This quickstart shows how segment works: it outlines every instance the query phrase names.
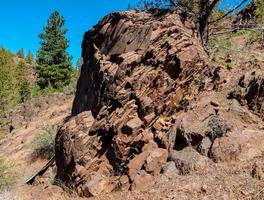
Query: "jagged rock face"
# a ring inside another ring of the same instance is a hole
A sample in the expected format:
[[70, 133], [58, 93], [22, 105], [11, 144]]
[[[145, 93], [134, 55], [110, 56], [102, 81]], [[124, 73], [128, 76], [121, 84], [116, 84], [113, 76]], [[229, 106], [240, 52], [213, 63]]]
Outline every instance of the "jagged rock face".
[[[203, 69], [206, 71], [207, 64], [205, 61], [207, 57], [200, 44], [197, 38], [195, 38], [194, 25], [182, 16], [177, 14], [165, 13], [141, 13], [131, 12], [129, 13], [114, 13], [106, 17], [92, 30], [85, 34], [82, 46], [83, 50], [82, 55], [84, 59], [81, 76], [78, 83], [77, 91], [72, 113], [75, 115], [86, 110], [92, 110], [93, 115], [97, 116], [101, 109], [105, 106], [113, 106], [111, 112], [118, 107], [123, 107], [132, 99], [136, 100], [136, 104], [143, 104], [141, 110], [146, 109], [151, 109], [144, 113], [140, 114], [140, 117], [154, 111], [147, 106], [152, 104], [152, 108], [159, 108], [158, 112], [162, 112], [161, 102], [164, 103], [164, 99], [162, 95], [170, 94], [173, 89], [175, 92], [175, 85], [181, 86], [190, 80], [194, 72]], [[168, 99], [174, 95], [167, 95]], [[141, 91], [139, 95], [134, 92]]]
[[[116, 187], [129, 188], [143, 188], [146, 182], [151, 182], [153, 176], [159, 174], [163, 166], [167, 162], [170, 152], [174, 150], [177, 131], [172, 129], [176, 119], [174, 114], [188, 104], [187, 95], [196, 95], [189, 87], [195, 78], [203, 81], [203, 87], [213, 83], [217, 74], [202, 47], [196, 35], [194, 26], [183, 12], [155, 11], [139, 12], [135, 11], [119, 13], [113, 13], [107, 16], [89, 32], [85, 33], [82, 46], [82, 55], [84, 60], [73, 106], [72, 113], [74, 117], [61, 128], [56, 138], [56, 160], [58, 168], [58, 178], [74, 186], [79, 194], [83, 196], [95, 196], [100, 193], [112, 190]], [[190, 137], [199, 138], [191, 144], [197, 145], [202, 140], [204, 135], [190, 133]], [[86, 118], [89, 122], [89, 128], [85, 122]], [[91, 111], [89, 115], [85, 111]]]
[[242, 105], [247, 105], [251, 111], [252, 110], [255, 113], [259, 115], [264, 119], [264, 78], [263, 67], [258, 70], [252, 70], [245, 74], [239, 78], [238, 83], [235, 89], [230, 93], [229, 98], [234, 98], [238, 100]]

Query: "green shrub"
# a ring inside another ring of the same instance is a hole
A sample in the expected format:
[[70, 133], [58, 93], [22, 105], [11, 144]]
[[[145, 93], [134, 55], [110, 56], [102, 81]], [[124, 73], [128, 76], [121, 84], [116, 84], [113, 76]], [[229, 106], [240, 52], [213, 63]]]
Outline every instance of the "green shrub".
[[258, 23], [264, 23], [264, 1], [262, 0], [255, 0], [256, 6], [257, 4], [257, 10], [256, 8], [255, 15], [256, 13]]
[[10, 167], [8, 163], [6, 162], [4, 158], [0, 157], [0, 189], [2, 189], [2, 188], [10, 186], [13, 182], [14, 184], [15, 177], [14, 172], [13, 174], [10, 170]]
[[235, 65], [234, 64], [233, 62], [229, 62], [231, 63], [227, 63], [226, 68], [227, 66], [228, 71], [229, 70], [233, 69]]
[[34, 149], [34, 151], [32, 155], [32, 159], [42, 158], [47, 159], [51, 158], [54, 153], [55, 138], [57, 131], [57, 126], [53, 125], [54, 126], [46, 126], [42, 127], [42, 132], [39, 133], [34, 137], [29, 146]]

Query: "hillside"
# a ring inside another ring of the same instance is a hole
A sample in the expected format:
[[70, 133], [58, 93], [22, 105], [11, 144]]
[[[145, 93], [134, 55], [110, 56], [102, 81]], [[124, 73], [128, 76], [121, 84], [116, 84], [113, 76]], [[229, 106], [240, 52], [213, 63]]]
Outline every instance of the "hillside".
[[[46, 95], [22, 103], [8, 111], [8, 127], [0, 132], [0, 199], [20, 199], [24, 200], [39, 199], [147, 199], [264, 199], [264, 136], [264, 46], [261, 40], [261, 32], [241, 29], [226, 32], [227, 29], [249, 23], [243, 11], [224, 20], [215, 27], [206, 50], [202, 45], [191, 16], [180, 10], [165, 10], [153, 9], [146, 11], [136, 10], [112, 13], [103, 18], [98, 24], [84, 34], [82, 45], [83, 64], [77, 86], [75, 96], [71, 92], [58, 93]], [[26, 184], [27, 180], [39, 171], [47, 163], [52, 163], [42, 175], [33, 178], [31, 184]], [[258, 24], [257, 18], [252, 15], [251, 23]]]

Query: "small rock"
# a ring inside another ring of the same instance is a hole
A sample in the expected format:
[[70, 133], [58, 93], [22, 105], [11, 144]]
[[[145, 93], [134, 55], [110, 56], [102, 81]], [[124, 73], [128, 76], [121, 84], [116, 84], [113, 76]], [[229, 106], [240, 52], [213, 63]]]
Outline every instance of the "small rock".
[[177, 133], [177, 126], [175, 125], [174, 124], [161, 140], [166, 149], [170, 152], [173, 150], [175, 144]]
[[212, 141], [218, 137], [220, 137], [224, 136], [227, 132], [231, 130], [232, 127], [230, 123], [229, 123], [225, 120], [222, 119], [217, 116], [213, 116], [209, 119], [207, 127], [206, 134]]
[[119, 182], [120, 180], [120, 185], [123, 191], [124, 190], [128, 190], [130, 186], [129, 179], [129, 177], [125, 175], [124, 175], [120, 177]]
[[145, 167], [145, 168], [147, 172], [152, 174], [155, 175], [159, 174], [163, 165], [166, 163], [168, 156], [168, 151], [165, 149], [157, 148], [159, 149], [153, 149], [150, 153], [146, 160]]
[[172, 177], [171, 176], [179, 174], [179, 171], [176, 167], [174, 162], [172, 161], [170, 161], [166, 163], [162, 168], [161, 173], [168, 177]]
[[253, 166], [252, 168], [252, 172], [251, 173], [252, 177], [257, 179], [262, 180], [264, 176], [263, 169], [263, 163], [259, 162], [261, 161], [256, 161]]
[[125, 124], [122, 128], [122, 133], [128, 135], [130, 135], [137, 131], [143, 124], [143, 122], [137, 117], [136, 117], [132, 119], [127, 122], [126, 125]]
[[98, 173], [92, 175], [90, 181], [84, 186], [84, 190], [83, 191], [85, 196], [97, 196], [103, 192], [107, 192], [109, 188], [107, 187], [109, 186], [108, 181], [102, 174]]
[[128, 174], [131, 180], [135, 180], [134, 179], [138, 171], [141, 170], [141, 169], [145, 162], [149, 154], [149, 152], [148, 151], [144, 151], [138, 155], [131, 160], [128, 165]]
[[205, 156], [208, 156], [209, 151], [212, 144], [212, 141], [208, 138], [210, 137], [204, 137], [200, 144], [198, 145], [197, 149], [199, 153]]
[[154, 177], [147, 173], [143, 170], [140, 170], [135, 177], [133, 182], [132, 184], [132, 188], [130, 189], [135, 190], [142, 190], [146, 189], [154, 183]]
[[210, 169], [211, 164], [212, 166], [212, 161], [210, 160], [206, 157], [201, 155], [195, 150], [191, 147], [187, 147], [180, 151], [175, 151], [175, 150], [170, 154], [169, 159], [175, 163], [176, 167], [180, 172], [180, 174], [184, 175], [189, 174], [196, 171], [200, 173], [207, 173]]
[[203, 192], [207, 192], [208, 188], [208, 186], [207, 185], [203, 185], [201, 188], [201, 189]]
[[127, 122], [127, 126], [131, 128], [131, 129], [135, 129], [140, 127], [143, 123], [137, 116], [136, 118], [134, 118]]

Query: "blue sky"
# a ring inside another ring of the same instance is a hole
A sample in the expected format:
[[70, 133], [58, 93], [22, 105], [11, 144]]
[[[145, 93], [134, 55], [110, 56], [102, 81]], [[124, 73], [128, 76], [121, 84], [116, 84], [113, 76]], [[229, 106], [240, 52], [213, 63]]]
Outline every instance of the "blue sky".
[[[138, 1], [136, 0], [0, 0], [0, 46], [4, 47], [15, 53], [21, 48], [24, 48], [25, 54], [30, 49], [34, 55], [39, 47], [39, 41], [38, 34], [42, 32], [43, 27], [46, 23], [49, 16], [52, 11], [57, 10], [63, 15], [66, 20], [66, 24], [65, 25], [69, 30], [67, 37], [70, 41], [70, 46], [68, 51], [73, 57], [73, 64], [75, 65], [77, 60], [80, 56], [81, 52], [81, 43], [84, 32], [88, 30], [100, 20], [105, 15], [113, 11], [119, 11], [126, 10], [129, 3], [134, 4]], [[240, 1], [238, 0], [223, 0], [221, 8], [232, 5]]]

